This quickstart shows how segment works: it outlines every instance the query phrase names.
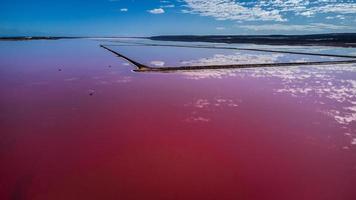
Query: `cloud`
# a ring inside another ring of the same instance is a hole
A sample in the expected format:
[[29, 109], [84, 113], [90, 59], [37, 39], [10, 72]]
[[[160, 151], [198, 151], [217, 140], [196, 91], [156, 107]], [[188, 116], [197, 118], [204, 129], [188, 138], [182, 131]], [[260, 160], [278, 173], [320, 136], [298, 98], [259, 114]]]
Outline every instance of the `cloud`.
[[[318, 13], [330, 13], [349, 14], [355, 14], [356, 12], [356, 3], [341, 3], [337, 4], [333, 3], [335, 4], [331, 4], [318, 7], [314, 7], [307, 9], [306, 13], [307, 12], [312, 13], [310, 14], [315, 15]], [[300, 13], [303, 14], [304, 12]]]
[[169, 5], [165, 5], [159, 6], [162, 8], [174, 8], [176, 6], [173, 4], [167, 4]]
[[342, 25], [338, 25], [321, 23], [310, 23], [312, 24], [300, 25], [296, 24], [292, 25], [284, 24], [273, 24], [253, 25], [241, 25], [237, 27], [241, 28], [256, 31], [288, 31], [286, 32], [293, 31], [313, 31], [334, 30], [341, 30], [352, 29], [352, 27]]
[[216, 27], [216, 30], [221, 30], [219, 31], [226, 30], [226, 28], [224, 27]]
[[319, 14], [324, 14], [326, 18], [331, 15], [342, 14], [354, 15], [356, 12], [356, 2], [353, 0], [271, 0], [259, 1], [255, 0], [249, 1], [223, 0], [184, 0], [185, 4], [185, 9], [182, 10], [183, 13], [197, 14], [203, 16], [207, 16], [212, 17], [218, 20], [250, 21], [288, 21], [292, 16], [307, 17], [313, 17]]
[[161, 14], [165, 13], [165, 10], [161, 8], [155, 8], [157, 9], [148, 10], [149, 13], [154, 14]]
[[121, 8], [120, 11], [123, 12], [127, 12], [129, 10], [126, 8]]
[[253, 8], [246, 7], [239, 3], [232, 0], [212, 0], [208, 1], [202, 0], [185, 0], [186, 4], [187, 10], [183, 10], [184, 13], [198, 14], [202, 16], [208, 16], [216, 18], [218, 20], [249, 20], [251, 21], [256, 20], [269, 21], [267, 20], [280, 21], [284, 21], [284, 20], [277, 10], [268, 11], [264, 10], [260, 7], [251, 7]]

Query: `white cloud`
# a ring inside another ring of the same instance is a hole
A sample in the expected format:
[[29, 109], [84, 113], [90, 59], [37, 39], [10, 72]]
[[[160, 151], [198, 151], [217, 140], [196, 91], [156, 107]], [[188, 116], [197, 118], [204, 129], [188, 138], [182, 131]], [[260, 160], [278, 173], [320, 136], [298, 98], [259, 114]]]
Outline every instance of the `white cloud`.
[[253, 25], [243, 25], [237, 26], [240, 28], [256, 31], [309, 31], [309, 32], [313, 31], [334, 30], [349, 30], [353, 28], [351, 27], [342, 25], [338, 25], [321, 23], [313, 23], [304, 25], [299, 25], [293, 24], [295, 25], [281, 24], [273, 24]]
[[127, 12], [129, 10], [126, 8], [121, 8], [120, 11], [123, 12]]
[[279, 12], [275, 10], [269, 11], [264, 10], [260, 7], [255, 7], [249, 8], [244, 6], [240, 3], [236, 2], [232, 0], [212, 0], [208, 1], [202, 0], [185, 0], [186, 5], [190, 9], [182, 11], [185, 13], [198, 14], [202, 16], [208, 16], [213, 17], [219, 20], [261, 20], [266, 21], [270, 20], [279, 21], [284, 21]]
[[318, 13], [330, 13], [349, 14], [355, 14], [356, 12], [356, 3], [341, 3], [337, 4], [331, 4], [318, 7], [313, 7], [308, 9], [308, 11], [312, 13], [314, 15]]
[[338, 14], [343, 14], [354, 15], [356, 12], [356, 4], [355, 0], [269, 0], [259, 1], [255, 0], [244, 2], [233, 0], [184, 0], [185, 4], [185, 9], [181, 11], [184, 13], [197, 14], [204, 16], [212, 17], [218, 20], [252, 21], [287, 21], [292, 16], [309, 17], [313, 17], [319, 14], [324, 14], [328, 16]]
[[154, 14], [161, 14], [165, 13], [164, 9], [160, 8], [155, 8], [157, 9], [148, 10], [149, 13]]
[[173, 4], [170, 4], [166, 5], [162, 5], [161, 8], [174, 8], [176, 6]]
[[226, 28], [224, 27], [216, 27], [216, 30], [221, 30], [219, 31], [226, 30]]

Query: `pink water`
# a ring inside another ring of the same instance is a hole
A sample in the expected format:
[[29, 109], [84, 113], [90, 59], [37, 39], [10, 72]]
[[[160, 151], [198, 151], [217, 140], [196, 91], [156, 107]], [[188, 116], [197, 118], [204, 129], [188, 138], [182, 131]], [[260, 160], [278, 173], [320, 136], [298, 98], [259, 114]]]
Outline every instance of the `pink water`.
[[156, 73], [136, 73], [123, 61], [98, 46], [98, 41], [80, 40], [61, 40], [57, 41], [0, 42], [0, 199], [66, 200], [71, 199], [163, 199], [192, 199], [294, 200], [356, 200], [356, 126], [353, 109], [356, 87], [352, 81], [356, 79], [355, 66], [347, 65], [322, 68], [264, 69], [251, 69], [231, 71], [212, 71], [162, 74]]

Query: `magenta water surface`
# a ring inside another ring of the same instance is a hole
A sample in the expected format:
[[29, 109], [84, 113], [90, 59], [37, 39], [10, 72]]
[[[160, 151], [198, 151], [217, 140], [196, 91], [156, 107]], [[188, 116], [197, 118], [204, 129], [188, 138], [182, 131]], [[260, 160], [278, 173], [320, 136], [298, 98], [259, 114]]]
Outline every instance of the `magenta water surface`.
[[[330, 200], [356, 200], [356, 65], [333, 65], [284, 68], [219, 70], [167, 73], [135, 73], [132, 66], [99, 46], [102, 41], [88, 40], [60, 40], [52, 41], [0, 42], [0, 199], [127, 199], [213, 199]], [[155, 49], [124, 47], [127, 53], [144, 62], [159, 65], [170, 63], [201, 61], [217, 57], [221, 60], [232, 52], [215, 52], [197, 49]], [[162, 56], [152, 58], [147, 55], [154, 54]], [[261, 54], [255, 55], [254, 59], [261, 58]]]

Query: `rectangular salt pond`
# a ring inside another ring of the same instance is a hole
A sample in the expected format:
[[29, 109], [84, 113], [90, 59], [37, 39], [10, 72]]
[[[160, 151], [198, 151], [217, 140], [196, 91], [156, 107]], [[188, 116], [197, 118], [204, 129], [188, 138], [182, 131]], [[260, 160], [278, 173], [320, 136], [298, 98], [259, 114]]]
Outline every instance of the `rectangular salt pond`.
[[[268, 49], [284, 51], [291, 51], [300, 52], [311, 53], [330, 54], [341, 55], [356, 56], [356, 48], [337, 47], [317, 46], [287, 46], [289, 45], [284, 46], [280, 46], [262, 45], [246, 45], [248, 49], [249, 48]], [[240, 45], [236, 45], [238, 47], [242, 47]], [[234, 45], [232, 45], [232, 46], [236, 46]]]
[[[320, 62], [337, 61], [350, 60], [354, 58], [348, 58], [317, 55], [304, 55], [285, 52], [265, 52], [263, 50], [282, 51], [286, 51], [308, 53], [322, 53], [326, 54], [337, 53], [332, 51], [326, 51], [320, 52], [316, 51], [312, 52], [307, 48], [301, 49], [296, 48], [292, 49], [284, 49], [279, 47], [271, 48], [261, 48], [262, 52], [258, 50], [255, 45], [240, 47], [241, 48], [253, 48], [257, 50], [241, 50], [218, 48], [206, 48], [206, 45], [202, 48], [198, 46], [194, 47], [192, 45], [186, 46], [167, 46], [169, 45], [162, 46], [154, 45], [120, 44], [105, 45], [112, 50], [129, 58], [141, 64], [152, 67], [169, 67], [192, 66], [225, 65], [254, 64], [276, 63], [313, 62]], [[340, 49], [338, 53], [342, 52]]]

